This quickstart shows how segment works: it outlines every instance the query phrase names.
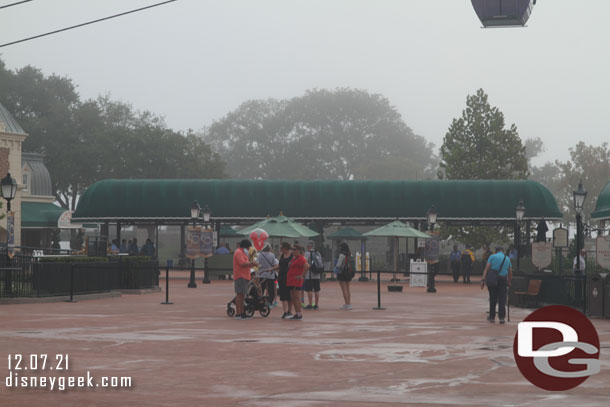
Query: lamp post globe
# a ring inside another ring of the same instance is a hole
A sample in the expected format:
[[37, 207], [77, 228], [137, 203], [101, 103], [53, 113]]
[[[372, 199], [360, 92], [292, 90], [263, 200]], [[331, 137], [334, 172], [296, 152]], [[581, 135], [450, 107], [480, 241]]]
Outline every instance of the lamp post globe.
[[10, 173], [6, 173], [8, 174], [0, 181], [1, 194], [3, 198], [7, 201], [7, 211], [10, 211], [10, 201], [14, 199], [16, 195], [17, 189], [17, 183], [14, 178], [11, 177]]

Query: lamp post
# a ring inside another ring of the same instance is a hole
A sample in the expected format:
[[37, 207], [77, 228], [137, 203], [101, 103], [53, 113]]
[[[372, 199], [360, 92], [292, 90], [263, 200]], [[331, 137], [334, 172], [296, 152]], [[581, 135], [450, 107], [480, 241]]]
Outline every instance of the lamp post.
[[[196, 199], [191, 207], [191, 218], [193, 222], [193, 227], [195, 227], [201, 211], [201, 208], [198, 202], [197, 203]], [[196, 288], [197, 286], [195, 279], [195, 258], [191, 259], [191, 264], [190, 277], [189, 282], [187, 286], [189, 288]]]
[[[209, 228], [209, 225], [211, 213], [210, 209], [206, 203], [201, 211], [203, 217], [203, 221], [206, 226], [206, 228]], [[211, 282], [208, 275], [208, 258], [207, 255], [204, 259], [204, 277], [202, 281], [203, 284], [210, 284]]]
[[520, 270], [520, 259], [521, 255], [520, 236], [521, 238], [520, 226], [525, 214], [525, 207], [522, 200], [520, 200], [518, 205], [516, 208], [516, 223], [517, 227], [516, 234], [517, 258], [517, 269]]
[[585, 198], [586, 200], [587, 191], [583, 188], [582, 181], [580, 179], [577, 191], [573, 191], [574, 207], [576, 213], [577, 233], [576, 231], [577, 266], [577, 270], [581, 270], [580, 258], [580, 254], [583, 235], [582, 214]]
[[10, 261], [9, 252], [9, 215], [8, 215], [11, 210], [11, 201], [15, 198], [17, 190], [17, 183], [14, 178], [11, 177], [10, 173], [7, 173], [6, 177], [5, 177], [0, 181], [1, 193], [2, 197], [7, 201], [7, 243], [6, 247], [7, 261]]
[[[437, 221], [437, 216], [438, 214], [436, 210], [434, 205], [427, 211], [427, 219], [430, 226], [431, 233], [434, 229], [434, 226]], [[428, 284], [427, 293], [436, 293], [437, 291], [435, 287], [435, 272], [430, 269], [429, 267], [428, 272]], [[434, 266], [436, 267], [436, 263]]]

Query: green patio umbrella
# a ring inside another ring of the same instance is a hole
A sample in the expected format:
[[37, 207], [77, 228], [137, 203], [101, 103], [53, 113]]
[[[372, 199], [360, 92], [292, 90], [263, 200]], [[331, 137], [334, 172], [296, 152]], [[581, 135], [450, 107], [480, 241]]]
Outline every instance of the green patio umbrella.
[[298, 223], [291, 219], [282, 215], [280, 215], [275, 217], [266, 219], [243, 229], [236, 231], [241, 235], [249, 235], [250, 232], [258, 228], [264, 229], [270, 237], [285, 237], [290, 238], [307, 237], [307, 238], [316, 236], [319, 234], [303, 225]]
[[394, 281], [396, 281], [396, 275], [398, 263], [398, 239], [402, 237], [409, 238], [416, 238], [429, 239], [432, 237], [425, 233], [411, 227], [397, 220], [386, 225], [363, 234], [364, 236], [395, 237], [394, 264]]

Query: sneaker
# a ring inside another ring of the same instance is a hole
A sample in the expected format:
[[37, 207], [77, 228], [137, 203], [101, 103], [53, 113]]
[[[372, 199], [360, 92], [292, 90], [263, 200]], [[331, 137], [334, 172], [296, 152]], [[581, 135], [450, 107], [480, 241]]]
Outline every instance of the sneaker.
[[352, 306], [349, 304], [348, 303], [345, 307], [346, 310], [352, 310]]
[[252, 319], [252, 317], [245, 314], [242, 314], [241, 319], [244, 320], [248, 320]]
[[278, 306], [278, 302], [276, 300], [272, 305], [274, 306], [272, 307], [277, 307]]
[[303, 308], [307, 306], [306, 305], [302, 300], [301, 305]]
[[240, 315], [235, 315], [234, 318], [236, 320], [241, 320], [242, 318], [242, 316]]
[[290, 319], [292, 316], [293, 315], [289, 312], [287, 312], [282, 315], [282, 319]]
[[288, 319], [292, 320], [303, 320], [303, 319], [302, 315], [301, 315], [296, 314]]
[[313, 306], [312, 305], [308, 305], [304, 307], [304, 309], [309, 310], [313, 309]]
[[495, 323], [495, 318], [493, 319], [488, 317], [487, 320], [489, 323]]
[[346, 305], [342, 305], [339, 309], [341, 310], [345, 310], [346, 309]]
[[501, 324], [505, 324], [505, 320], [504, 319], [500, 319], [499, 322]]
[[314, 310], [318, 310], [319, 308], [317, 304], [312, 307]]

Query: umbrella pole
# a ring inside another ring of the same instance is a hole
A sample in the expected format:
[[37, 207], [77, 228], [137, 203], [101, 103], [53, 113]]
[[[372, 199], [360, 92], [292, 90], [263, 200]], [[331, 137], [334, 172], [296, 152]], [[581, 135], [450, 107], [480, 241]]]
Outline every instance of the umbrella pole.
[[393, 281], [396, 282], [397, 265], [398, 261], [398, 242], [399, 238], [397, 237], [395, 237], [394, 252], [394, 266]]

